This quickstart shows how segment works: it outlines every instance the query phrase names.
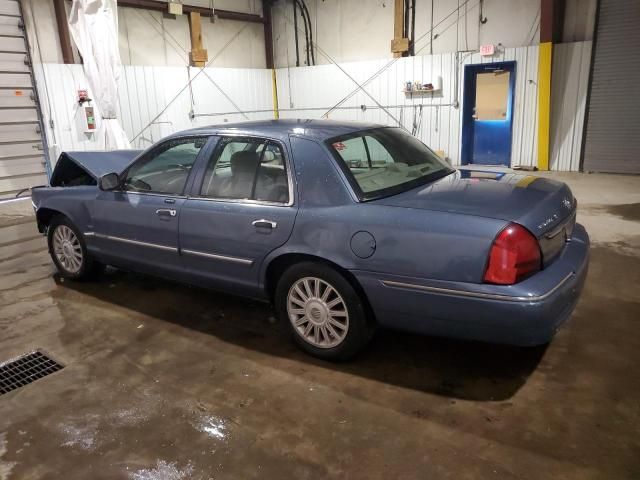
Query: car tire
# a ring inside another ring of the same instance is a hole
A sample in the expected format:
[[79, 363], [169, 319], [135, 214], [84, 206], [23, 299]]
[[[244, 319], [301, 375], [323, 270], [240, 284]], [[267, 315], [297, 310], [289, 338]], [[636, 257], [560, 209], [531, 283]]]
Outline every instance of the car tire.
[[92, 258], [87, 249], [83, 235], [75, 225], [66, 217], [62, 215], [58, 215], [52, 218], [47, 231], [48, 246], [50, 255], [57, 269], [62, 277], [75, 280], [84, 280], [94, 278], [104, 271], [104, 265]]
[[336, 270], [324, 264], [312, 262], [303, 262], [290, 267], [283, 273], [278, 282], [274, 300], [278, 315], [289, 327], [295, 342], [302, 350], [318, 358], [334, 361], [344, 361], [354, 356], [368, 343], [374, 330], [367, 318], [367, 309], [362, 298], [348, 280]]

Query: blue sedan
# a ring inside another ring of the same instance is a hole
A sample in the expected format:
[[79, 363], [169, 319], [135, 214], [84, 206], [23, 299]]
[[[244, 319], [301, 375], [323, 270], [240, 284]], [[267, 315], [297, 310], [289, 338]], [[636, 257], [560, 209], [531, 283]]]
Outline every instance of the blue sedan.
[[298, 345], [312, 355], [327, 359], [346, 359], [362, 349], [378, 325], [426, 334], [519, 345], [545, 344], [572, 313], [582, 289], [588, 267], [589, 239], [584, 227], [576, 223], [576, 201], [566, 184], [547, 179], [522, 175], [455, 170], [423, 144], [403, 130], [372, 124], [309, 120], [273, 120], [199, 128], [171, 135], [144, 151], [68, 152], [61, 154], [48, 187], [33, 188], [32, 195], [39, 230], [47, 235], [50, 254], [62, 277], [85, 280], [109, 265], [272, 302]]

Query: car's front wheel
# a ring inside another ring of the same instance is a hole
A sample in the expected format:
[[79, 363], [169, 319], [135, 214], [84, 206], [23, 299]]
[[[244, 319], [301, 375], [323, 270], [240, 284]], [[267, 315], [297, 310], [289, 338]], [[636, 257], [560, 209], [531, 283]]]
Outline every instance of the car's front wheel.
[[72, 222], [64, 216], [58, 215], [52, 219], [48, 229], [48, 243], [49, 251], [53, 261], [61, 275], [66, 278], [73, 279], [85, 279], [94, 276], [102, 270], [103, 266], [94, 260], [88, 253], [82, 234]]
[[292, 265], [281, 277], [276, 288], [275, 302], [280, 318], [289, 325], [296, 343], [305, 351], [319, 358], [330, 360], [345, 360], [357, 353], [370, 339], [372, 328], [367, 321], [365, 308], [362, 300], [354, 288], [339, 272], [324, 264], [309, 262]]

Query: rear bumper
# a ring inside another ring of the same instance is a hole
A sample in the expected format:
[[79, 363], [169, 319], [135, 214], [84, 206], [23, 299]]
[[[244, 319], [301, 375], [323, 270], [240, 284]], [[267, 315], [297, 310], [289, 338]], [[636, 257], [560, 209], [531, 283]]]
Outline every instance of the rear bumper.
[[589, 238], [582, 225], [576, 225], [572, 238], [558, 258], [544, 270], [517, 285], [505, 286], [434, 281], [410, 277], [402, 277], [362, 271], [352, 271], [366, 292], [379, 324], [387, 327], [427, 334], [525, 346], [537, 345], [547, 343], [572, 313], [579, 298], [587, 275], [589, 255]]

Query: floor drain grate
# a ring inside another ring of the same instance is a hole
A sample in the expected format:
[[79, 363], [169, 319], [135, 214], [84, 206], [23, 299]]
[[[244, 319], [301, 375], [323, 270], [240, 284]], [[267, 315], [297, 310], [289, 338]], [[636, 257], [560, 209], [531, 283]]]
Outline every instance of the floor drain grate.
[[35, 351], [4, 363], [0, 364], [0, 396], [13, 390], [17, 389], [64, 368], [63, 366], [39, 351]]

